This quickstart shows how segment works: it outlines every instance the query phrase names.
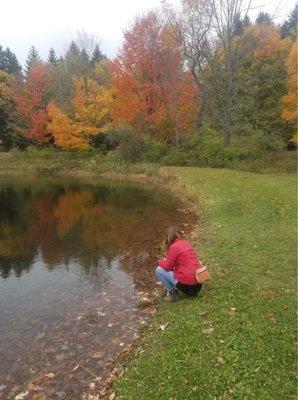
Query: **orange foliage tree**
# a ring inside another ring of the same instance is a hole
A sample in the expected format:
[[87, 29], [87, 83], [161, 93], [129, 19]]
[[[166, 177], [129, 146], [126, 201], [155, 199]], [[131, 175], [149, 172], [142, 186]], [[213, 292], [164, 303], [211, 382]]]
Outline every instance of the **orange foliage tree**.
[[75, 95], [72, 103], [73, 107], [72, 115], [68, 115], [53, 102], [50, 103], [48, 109], [50, 120], [46, 128], [52, 133], [56, 145], [66, 150], [77, 150], [89, 148], [93, 137], [104, 132], [110, 125], [109, 108], [112, 101], [112, 97], [111, 90], [102, 86], [94, 80], [88, 79], [87, 83], [78, 77], [74, 82], [75, 88]]
[[112, 88], [115, 100], [112, 107], [112, 115], [115, 122], [128, 124], [134, 127], [137, 131], [152, 132], [157, 138], [163, 134], [174, 137], [178, 142], [181, 133], [185, 132], [191, 125], [195, 119], [196, 107], [194, 83], [189, 73], [183, 70], [183, 61], [181, 51], [170, 30], [156, 12], [149, 12], [145, 17], [137, 18], [132, 28], [125, 33], [123, 49], [111, 65], [112, 79]]
[[42, 145], [50, 141], [50, 134], [47, 128], [48, 119], [47, 106], [49, 99], [49, 88], [51, 81], [47, 66], [42, 64], [39, 64], [31, 68], [25, 81], [21, 81], [18, 77], [12, 77], [9, 90], [9, 95], [16, 105], [16, 114], [21, 120], [21, 133], [27, 138], [40, 145]]
[[[282, 111], [282, 115], [285, 120], [290, 122], [294, 124], [296, 130], [297, 130], [297, 116], [298, 118], [297, 111], [297, 56], [298, 42], [296, 41], [293, 45], [288, 57], [286, 61], [287, 73], [288, 93], [282, 97], [282, 101], [283, 107]], [[294, 139], [297, 143], [297, 131]]]
[[283, 59], [289, 50], [289, 41], [281, 38], [280, 32], [280, 28], [275, 26], [267, 25], [255, 25], [246, 29], [245, 37], [250, 38], [250, 42], [249, 46], [251, 46], [253, 59], [258, 60], [275, 61], [278, 59]]

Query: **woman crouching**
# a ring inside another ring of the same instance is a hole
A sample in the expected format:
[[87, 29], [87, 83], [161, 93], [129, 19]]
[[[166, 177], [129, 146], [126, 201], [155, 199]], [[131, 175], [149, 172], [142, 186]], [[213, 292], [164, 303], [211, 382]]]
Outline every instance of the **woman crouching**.
[[198, 258], [195, 251], [189, 242], [183, 238], [181, 234], [176, 227], [170, 227], [166, 233], [165, 244], [167, 250], [167, 254], [166, 258], [158, 260], [158, 265], [155, 271], [157, 277], [164, 287], [167, 293], [165, 299], [168, 301], [177, 301], [179, 298], [178, 289], [190, 297], [196, 296], [200, 291], [202, 287], [202, 284], [198, 284], [195, 275], [195, 271], [203, 265]]

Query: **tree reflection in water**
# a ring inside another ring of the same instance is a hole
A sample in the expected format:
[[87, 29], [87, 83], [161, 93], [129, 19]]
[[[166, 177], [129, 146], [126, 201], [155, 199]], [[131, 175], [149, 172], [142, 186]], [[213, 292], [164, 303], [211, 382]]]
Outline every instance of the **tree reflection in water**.
[[44, 390], [50, 397], [63, 389], [65, 399], [70, 399], [85, 391], [86, 373], [82, 368], [71, 374], [75, 365], [79, 363], [86, 365], [101, 376], [108, 372], [113, 360], [119, 352], [119, 343], [130, 343], [140, 318], [137, 310], [138, 300], [137, 292], [149, 289], [154, 283], [153, 269], [157, 246], [165, 229], [171, 224], [191, 223], [193, 216], [179, 212], [177, 200], [165, 192], [154, 189], [150, 185], [130, 182], [103, 182], [81, 181], [70, 179], [32, 179], [1, 177], [0, 182], [0, 357], [3, 361], [0, 367], [0, 386], [5, 387], [4, 392], [0, 392], [0, 398], [14, 398], [11, 391], [15, 385], [24, 386], [30, 370], [34, 371], [33, 380], [50, 370], [56, 377]]

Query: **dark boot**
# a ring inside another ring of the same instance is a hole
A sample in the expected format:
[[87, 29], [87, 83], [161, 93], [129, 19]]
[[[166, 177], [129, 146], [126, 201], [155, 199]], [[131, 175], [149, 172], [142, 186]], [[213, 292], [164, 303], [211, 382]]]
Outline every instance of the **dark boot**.
[[167, 292], [166, 297], [165, 295], [165, 300], [168, 301], [175, 302], [179, 300], [178, 290], [176, 288], [171, 291]]

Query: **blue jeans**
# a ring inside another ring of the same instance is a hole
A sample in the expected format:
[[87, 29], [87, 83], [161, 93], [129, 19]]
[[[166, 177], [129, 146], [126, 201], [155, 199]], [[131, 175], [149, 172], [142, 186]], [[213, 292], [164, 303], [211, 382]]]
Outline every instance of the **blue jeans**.
[[159, 280], [163, 285], [164, 287], [168, 292], [173, 290], [175, 285], [179, 282], [178, 281], [174, 276], [173, 271], [167, 271], [162, 268], [163, 267], [157, 266], [155, 270], [156, 275]]

